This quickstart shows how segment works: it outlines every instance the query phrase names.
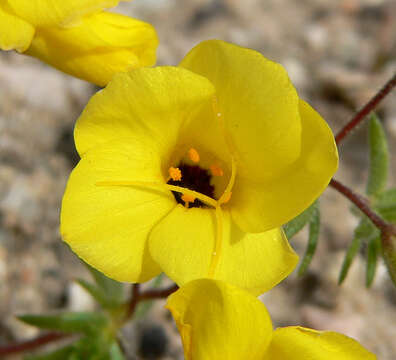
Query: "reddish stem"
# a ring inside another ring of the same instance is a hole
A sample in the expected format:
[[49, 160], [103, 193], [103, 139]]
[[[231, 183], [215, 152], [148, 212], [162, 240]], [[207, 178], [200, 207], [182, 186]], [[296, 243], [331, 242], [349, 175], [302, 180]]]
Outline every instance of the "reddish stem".
[[36, 348], [55, 341], [71, 336], [70, 334], [54, 333], [48, 333], [37, 337], [37, 338], [23, 342], [18, 343], [0, 347], [0, 355], [9, 355], [17, 353], [35, 349]]
[[157, 299], [162, 298], [166, 298], [174, 292], [178, 290], [179, 287], [176, 284], [174, 285], [164, 289], [154, 289], [148, 290], [142, 293], [140, 299], [141, 300]]
[[126, 316], [126, 320], [130, 319], [133, 315], [139, 302], [147, 300], [165, 298], [167, 297], [178, 289], [178, 287], [176, 284], [164, 289], [150, 289], [143, 292], [140, 292], [139, 284], [134, 284], [132, 288], [132, 295], [130, 300], [128, 304], [128, 310]]
[[131, 298], [128, 304], [128, 309], [126, 315], [126, 319], [129, 319], [133, 314], [135, 310], [140, 299], [140, 284], [133, 284], [132, 289], [132, 293]]
[[376, 107], [392, 90], [396, 85], [396, 73], [378, 92], [364, 107], [357, 112], [354, 116], [339, 132], [335, 137], [336, 143], [338, 144], [358, 125], [369, 113], [373, 111]]
[[374, 211], [370, 208], [368, 200], [362, 196], [356, 193], [351, 189], [334, 179], [330, 180], [330, 186], [337, 190], [337, 191], [341, 193], [346, 197], [360, 209], [372, 222], [381, 232], [383, 234], [390, 234], [394, 232], [394, 227], [390, 224], [385, 221]]

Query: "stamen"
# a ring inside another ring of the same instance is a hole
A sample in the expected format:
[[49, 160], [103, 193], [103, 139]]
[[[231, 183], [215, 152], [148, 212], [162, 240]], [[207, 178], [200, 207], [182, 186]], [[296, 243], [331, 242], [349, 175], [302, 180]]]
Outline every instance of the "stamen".
[[209, 269], [208, 276], [209, 278], [213, 278], [217, 267], [221, 256], [223, 236], [223, 214], [220, 206], [217, 206], [215, 210], [216, 218], [216, 235], [215, 242], [214, 251], [212, 254], [211, 263]]
[[226, 144], [231, 155], [232, 164], [232, 168], [231, 175], [229, 182], [224, 192], [218, 201], [219, 206], [220, 205], [229, 201], [231, 197], [232, 193], [232, 189], [235, 183], [236, 173], [236, 151], [231, 138], [227, 132], [223, 115], [220, 110], [216, 96], [214, 95], [212, 103], [213, 109], [220, 123], [221, 128]]
[[200, 156], [197, 150], [193, 148], [190, 148], [188, 152], [188, 155], [189, 159], [195, 163], [198, 163], [200, 160]]
[[175, 181], [181, 181], [182, 177], [182, 174], [179, 168], [175, 167], [170, 167], [168, 171], [169, 173], [170, 178]]
[[228, 193], [224, 193], [222, 196], [222, 204], [224, 204], [228, 202], [229, 202], [230, 198], [231, 200], [232, 192], [226, 192]]
[[232, 193], [232, 191], [231, 191], [235, 183], [236, 171], [236, 162], [234, 158], [232, 156], [232, 163], [231, 176], [228, 184], [224, 192], [218, 201], [219, 205], [220, 205], [229, 201], [231, 197]]
[[210, 197], [198, 192], [183, 187], [167, 184], [160, 182], [131, 181], [101, 181], [96, 183], [97, 186], [126, 186], [139, 187], [163, 189], [173, 191], [184, 194], [191, 195], [205, 204], [212, 207], [216, 208], [219, 202]]
[[224, 171], [223, 170], [219, 165], [214, 164], [210, 166], [210, 170], [213, 176], [222, 176], [224, 175]]
[[185, 205], [188, 209], [190, 201], [191, 202], [194, 202], [196, 198], [193, 196], [189, 194], [183, 194], [181, 197], [181, 198], [185, 203]]

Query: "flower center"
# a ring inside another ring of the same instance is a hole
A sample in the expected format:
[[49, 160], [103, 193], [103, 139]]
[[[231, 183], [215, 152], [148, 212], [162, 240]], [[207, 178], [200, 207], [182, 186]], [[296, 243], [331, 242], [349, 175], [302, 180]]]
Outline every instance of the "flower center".
[[[195, 207], [205, 207], [214, 209], [216, 218], [216, 233], [210, 265], [208, 271], [208, 276], [213, 278], [220, 260], [222, 251], [223, 235], [223, 213], [222, 206], [230, 201], [232, 194], [232, 190], [235, 183], [237, 170], [236, 159], [230, 140], [226, 144], [229, 148], [231, 157], [231, 170], [229, 176], [226, 171], [226, 167], [221, 168], [219, 159], [208, 158], [204, 153], [200, 155], [196, 149], [192, 148], [189, 149], [184, 160], [179, 159], [173, 163], [179, 163], [179, 167], [169, 166], [166, 183], [162, 181], [138, 181], [131, 179], [125, 179], [114, 181], [105, 180], [96, 182], [96, 186], [121, 186], [134, 187], [146, 189], [159, 189], [171, 191], [177, 202], [183, 204], [186, 208]], [[216, 98], [214, 99], [213, 106], [215, 111], [216, 119], [223, 123], [222, 113], [218, 110]], [[227, 134], [224, 129], [224, 136], [227, 140]]]
[[[205, 195], [211, 198], [214, 198], [214, 192], [215, 188], [211, 183], [211, 178], [212, 176], [208, 170], [202, 168], [198, 165], [189, 165], [182, 162], [177, 168], [181, 174], [180, 180], [176, 180], [180, 177], [175, 178], [171, 174], [171, 170], [176, 168], [169, 168], [171, 177], [167, 184], [174, 185], [190, 189]], [[191, 197], [187, 197], [179, 192], [172, 191], [173, 195], [178, 203], [182, 204], [189, 208], [194, 207], [209, 207], [198, 199]]]

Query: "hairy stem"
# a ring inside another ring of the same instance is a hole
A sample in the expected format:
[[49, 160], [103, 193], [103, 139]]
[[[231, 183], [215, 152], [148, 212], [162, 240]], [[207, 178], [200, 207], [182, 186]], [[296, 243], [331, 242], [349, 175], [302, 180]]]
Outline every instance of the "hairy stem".
[[346, 197], [366, 215], [371, 221], [381, 232], [383, 239], [386, 239], [390, 236], [395, 234], [395, 229], [393, 225], [388, 223], [384, 220], [370, 207], [367, 199], [360, 195], [354, 192], [353, 190], [334, 179], [330, 180], [330, 186], [335, 189]]
[[356, 126], [360, 124], [360, 123], [368, 114], [374, 110], [377, 106], [392, 90], [396, 85], [396, 74], [394, 74], [392, 78], [386, 83], [368, 103], [356, 113], [352, 119], [343, 127], [335, 137], [336, 143], [339, 144]]

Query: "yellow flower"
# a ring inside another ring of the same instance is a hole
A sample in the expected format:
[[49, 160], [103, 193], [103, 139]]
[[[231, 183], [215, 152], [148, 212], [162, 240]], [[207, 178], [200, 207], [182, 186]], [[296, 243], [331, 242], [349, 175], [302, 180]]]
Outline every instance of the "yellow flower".
[[93, 97], [77, 122], [75, 132], [76, 147], [82, 159], [70, 177], [64, 197], [61, 215], [61, 231], [63, 238], [80, 257], [110, 277], [122, 281], [143, 282], [163, 271], [179, 285], [196, 278], [209, 277], [224, 280], [258, 294], [271, 288], [287, 276], [297, 264], [297, 256], [289, 245], [280, 226], [301, 212], [315, 200], [327, 185], [337, 166], [337, 153], [332, 134], [324, 120], [307, 104], [299, 99], [283, 67], [266, 59], [257, 52], [219, 41], [208, 41], [197, 46], [183, 61], [180, 67], [145, 68], [116, 75], [106, 88]]
[[208, 279], [198, 279], [187, 284], [169, 297], [166, 307], [172, 312], [182, 339], [186, 360], [212, 360], [216, 359], [231, 360], [375, 360], [376, 356], [365, 349], [356, 341], [339, 333], [328, 331], [318, 331], [297, 326], [279, 328], [273, 331], [270, 317], [264, 305], [256, 298], [247, 292], [220, 281]]
[[0, 50], [15, 50], [36, 57], [45, 62], [66, 73], [102, 86], [106, 85], [115, 73], [143, 66], [150, 66], [155, 63], [158, 40], [155, 30], [150, 24], [121, 15], [102, 11], [103, 9], [116, 6], [120, 0], [1, 0], [0, 5]]

